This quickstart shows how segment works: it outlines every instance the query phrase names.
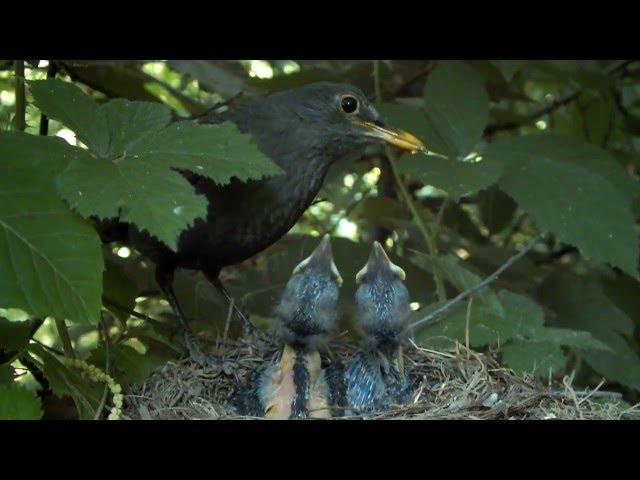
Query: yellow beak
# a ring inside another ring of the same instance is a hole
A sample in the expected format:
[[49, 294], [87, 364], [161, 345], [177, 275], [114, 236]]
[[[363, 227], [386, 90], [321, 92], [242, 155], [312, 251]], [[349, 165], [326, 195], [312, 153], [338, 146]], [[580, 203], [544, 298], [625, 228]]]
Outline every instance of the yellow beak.
[[370, 137], [376, 138], [381, 140], [388, 144], [411, 152], [422, 151], [426, 153], [426, 148], [421, 140], [410, 133], [401, 130], [397, 130], [368, 121], [354, 120], [364, 131], [364, 134]]

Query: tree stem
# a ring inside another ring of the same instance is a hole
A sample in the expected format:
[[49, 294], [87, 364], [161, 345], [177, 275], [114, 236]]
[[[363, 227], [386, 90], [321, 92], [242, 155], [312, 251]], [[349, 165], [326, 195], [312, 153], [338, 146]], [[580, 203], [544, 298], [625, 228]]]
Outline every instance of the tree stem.
[[[39, 132], [40, 135], [44, 136], [48, 136], [48, 130], [49, 124], [48, 117], [43, 113], [41, 113]], [[47, 71], [47, 79], [55, 78], [57, 71], [57, 66], [53, 60], [49, 60], [49, 65]]]
[[15, 85], [15, 115], [13, 121], [13, 129], [17, 131], [24, 131], [26, 127], [26, 105], [25, 94], [24, 71], [24, 60], [15, 60], [14, 63]]
[[[438, 256], [437, 243], [434, 234], [430, 230], [421, 215], [411, 195], [408, 191], [399, 171], [396, 161], [396, 155], [390, 148], [386, 147], [385, 150], [399, 191], [405, 203], [409, 209], [417, 226], [421, 233], [427, 245], [432, 261]], [[446, 293], [441, 271], [437, 265], [433, 261], [433, 274], [436, 287], [436, 294], [439, 301], [447, 300]], [[374, 86], [375, 90], [376, 102], [379, 106], [382, 102], [382, 98], [380, 82], [379, 60], [373, 60], [373, 66]]]
[[64, 352], [66, 358], [75, 359], [75, 355], [70, 337], [69, 332], [65, 323], [64, 320], [55, 319], [56, 327], [62, 343]]

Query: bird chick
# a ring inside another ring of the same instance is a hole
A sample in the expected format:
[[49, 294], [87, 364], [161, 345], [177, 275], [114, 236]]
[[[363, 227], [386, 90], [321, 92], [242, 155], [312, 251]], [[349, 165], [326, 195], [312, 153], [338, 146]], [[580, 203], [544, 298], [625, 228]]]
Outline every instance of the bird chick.
[[317, 348], [334, 328], [336, 322], [339, 288], [342, 280], [333, 260], [329, 235], [325, 235], [312, 254], [295, 267], [276, 310], [278, 321], [276, 336], [281, 346], [271, 361], [252, 372], [247, 383], [235, 394], [232, 400], [239, 414], [276, 419], [301, 418], [325, 418], [331, 416], [329, 392], [325, 375], [321, 367], [321, 359]]
[[367, 263], [356, 275], [356, 282], [359, 286], [356, 292], [356, 319], [364, 334], [362, 346], [351, 363], [347, 366], [345, 374], [346, 400], [348, 407], [356, 412], [369, 412], [382, 409], [394, 403], [402, 403], [410, 392], [412, 386], [405, 374], [402, 346], [403, 334], [410, 315], [409, 294], [404, 284], [405, 272], [399, 267], [391, 262], [380, 243], [374, 242], [372, 251]]

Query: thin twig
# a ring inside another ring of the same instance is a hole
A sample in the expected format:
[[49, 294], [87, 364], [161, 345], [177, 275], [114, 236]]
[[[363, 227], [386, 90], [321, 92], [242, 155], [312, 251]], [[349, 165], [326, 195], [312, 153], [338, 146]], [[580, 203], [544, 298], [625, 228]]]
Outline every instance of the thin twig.
[[60, 350], [53, 347], [49, 346], [34, 338], [30, 340], [39, 345], [45, 349], [55, 354], [60, 356], [64, 356], [64, 352]]
[[[100, 325], [102, 333], [105, 346], [105, 368], [104, 370], [107, 375], [110, 375], [110, 348], [107, 328], [104, 320], [104, 316], [102, 316], [100, 321]], [[102, 397], [99, 404], [94, 416], [94, 420], [98, 420], [105, 406], [109, 391], [109, 386], [105, 385]]]
[[[606, 383], [606, 379], [604, 377], [597, 386], [583, 398], [579, 400], [579, 404], [581, 405], [582, 403], [586, 401], [599, 391], [599, 389]], [[576, 394], [580, 394], [579, 392], [575, 392]]]
[[433, 321], [441, 316], [462, 301], [483, 289], [496, 280], [506, 270], [532, 249], [532, 248], [545, 234], [540, 234], [535, 238], [521, 251], [512, 257], [495, 271], [494, 273], [476, 285], [462, 292], [453, 299], [423, 318], [409, 325], [407, 328], [412, 329], [416, 327], [427, 323]]
[[26, 126], [26, 102], [25, 95], [24, 60], [14, 60], [15, 86], [15, 113], [13, 121], [13, 129], [17, 131], [24, 131]]
[[134, 317], [139, 319], [144, 320], [157, 324], [164, 325], [164, 322], [141, 313], [137, 312], [134, 310], [120, 304], [104, 296], [103, 297], [103, 302], [107, 305], [117, 309]]
[[467, 308], [465, 326], [465, 345], [467, 352], [467, 360], [469, 360], [470, 356], [470, 323], [472, 306], [473, 300], [472, 296], [469, 300]]
[[228, 332], [230, 325], [232, 314], [234, 310], [235, 302], [235, 298], [232, 297], [230, 302], [228, 311], [225, 323], [225, 326], [223, 334], [222, 351], [222, 357], [224, 358], [226, 351], [226, 346], [227, 342]]
[[64, 321], [65, 320], [55, 319], [55, 323], [63, 346], [64, 356], [67, 358], [73, 359], [76, 358], [75, 355], [70, 337], [69, 332]]
[[[581, 94], [582, 90], [576, 90], [565, 94], [548, 105], [527, 115], [522, 121], [517, 121], [491, 124], [486, 127], [483, 133], [483, 137], [488, 137], [497, 132], [513, 130], [532, 123], [545, 116], [554, 112], [562, 107], [571, 103], [577, 99]], [[635, 60], [624, 60], [619, 62], [615, 62], [607, 66], [602, 72], [606, 75], [613, 75], [623, 70]]]
[[[406, 187], [402, 178], [396, 162], [395, 153], [389, 148], [385, 148], [386, 152], [396, 183], [405, 203], [411, 212], [415, 223], [421, 232], [427, 245], [431, 258], [435, 259], [438, 253], [436, 239], [423, 219]], [[440, 301], [446, 300], [446, 293], [441, 273], [436, 266], [433, 270], [434, 279], [436, 286], [436, 292], [437, 296]], [[377, 103], [380, 104], [382, 100], [380, 82], [379, 61], [375, 60], [373, 64], [374, 66], [374, 80]]]

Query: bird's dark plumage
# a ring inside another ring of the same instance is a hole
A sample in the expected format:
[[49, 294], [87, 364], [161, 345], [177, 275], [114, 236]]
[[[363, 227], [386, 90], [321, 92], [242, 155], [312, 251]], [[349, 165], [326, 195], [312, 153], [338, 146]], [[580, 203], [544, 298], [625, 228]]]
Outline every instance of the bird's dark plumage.
[[181, 234], [178, 245], [178, 252], [174, 253], [144, 232], [134, 232], [135, 239], [140, 248], [157, 261], [177, 267], [200, 269], [215, 277], [220, 268], [241, 262], [267, 247], [283, 236], [296, 222], [318, 193], [331, 164], [346, 155], [356, 153], [374, 140], [362, 134], [361, 129], [352, 123], [339, 108], [340, 95], [350, 92], [362, 101], [360, 116], [370, 121], [379, 121], [379, 115], [360, 90], [353, 86], [328, 83], [317, 83], [272, 95], [262, 100], [248, 102], [223, 113], [210, 115], [200, 120], [204, 123], [234, 122], [242, 133], [248, 133], [254, 138], [259, 149], [283, 169], [286, 174], [244, 183], [234, 179], [229, 185], [221, 186], [209, 179], [190, 172], [182, 172], [194, 186], [198, 194], [205, 195], [209, 201], [207, 218], [196, 220], [194, 225]]
[[222, 113], [213, 113], [199, 120], [205, 123], [234, 122], [241, 132], [252, 135], [259, 149], [283, 169], [284, 175], [243, 183], [234, 178], [229, 185], [219, 186], [209, 179], [192, 172], [182, 172], [200, 195], [206, 195], [208, 202], [207, 218], [195, 220], [194, 225], [180, 234], [178, 252], [174, 252], [146, 232], [130, 226], [129, 238], [136, 248], [156, 262], [156, 278], [185, 327], [184, 319], [172, 289], [173, 272], [178, 267], [201, 270], [224, 294], [228, 295], [217, 279], [221, 268], [244, 261], [277, 241], [292, 227], [311, 203], [321, 187], [330, 165], [338, 160], [359, 152], [368, 144], [385, 142], [406, 149], [415, 150], [423, 148], [421, 142], [410, 134], [386, 127], [375, 109], [361, 90], [351, 85], [321, 82], [277, 93], [260, 100], [247, 102]]
[[380, 244], [375, 242], [368, 262], [355, 278], [359, 285], [356, 295], [357, 320], [364, 333], [362, 348], [357, 352], [354, 360], [347, 366], [345, 374], [346, 394], [346, 405], [357, 413], [380, 410], [392, 404], [404, 402], [411, 392], [412, 383], [406, 378], [402, 350], [402, 336], [410, 314], [409, 295], [403, 281], [405, 277], [404, 271], [390, 261]]
[[326, 417], [331, 415], [328, 383], [321, 365], [320, 355], [316, 347], [335, 326], [339, 286], [343, 282], [332, 259], [329, 236], [325, 235], [314, 252], [297, 266], [288, 282], [276, 311], [278, 321], [277, 336], [282, 346], [271, 359], [250, 374], [248, 381], [233, 394], [231, 402], [240, 414], [280, 419], [291, 418]]

